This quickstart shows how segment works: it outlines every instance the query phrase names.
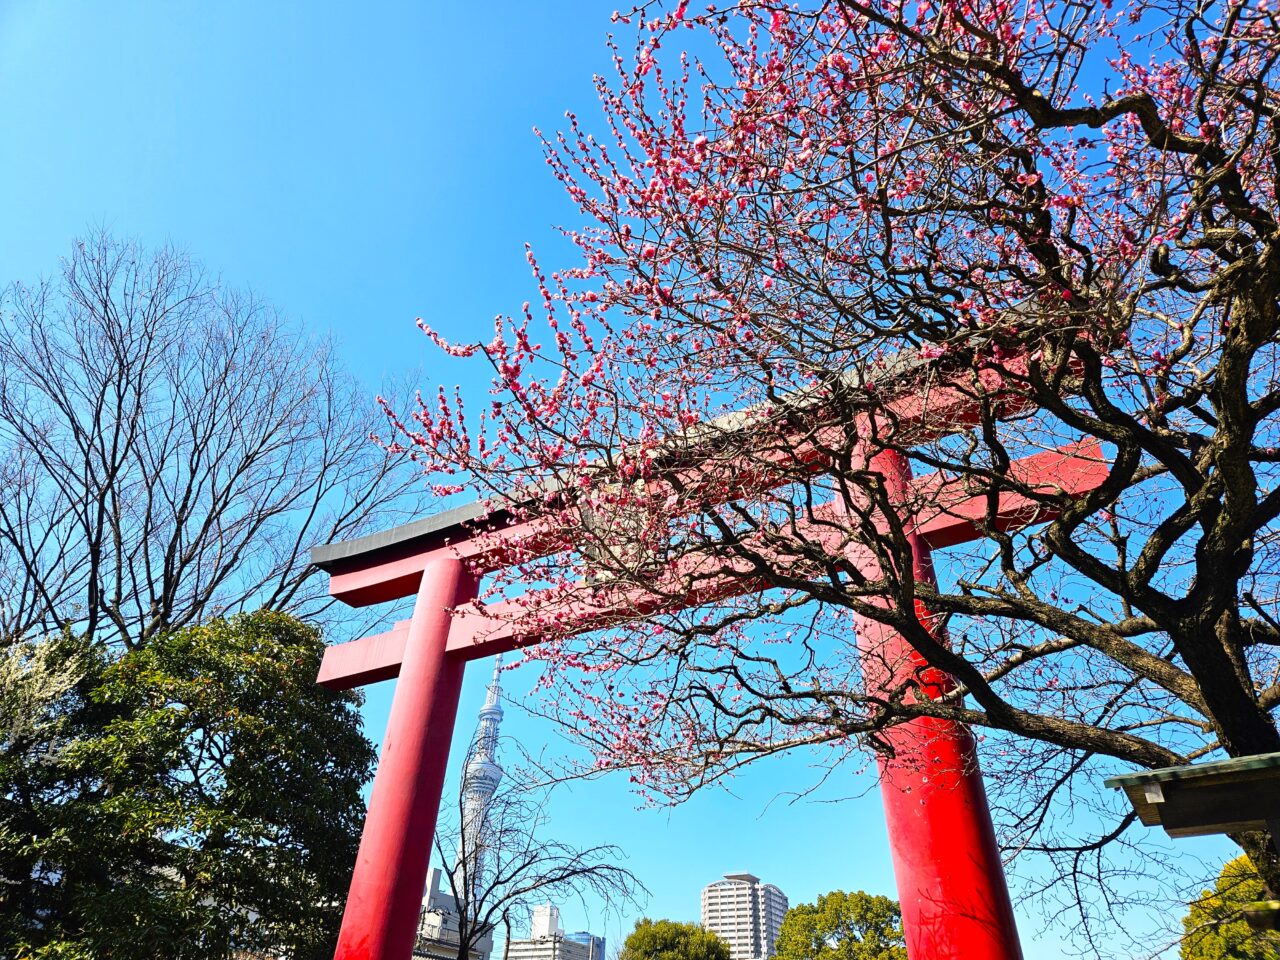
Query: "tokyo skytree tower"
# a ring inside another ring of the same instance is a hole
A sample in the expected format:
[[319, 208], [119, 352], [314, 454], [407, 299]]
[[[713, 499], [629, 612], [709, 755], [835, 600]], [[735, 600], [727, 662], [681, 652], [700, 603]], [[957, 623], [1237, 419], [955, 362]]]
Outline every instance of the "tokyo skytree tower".
[[504, 775], [502, 767], [497, 763], [496, 753], [503, 710], [500, 704], [500, 675], [502, 659], [500, 654], [495, 661], [493, 677], [488, 687], [485, 701], [478, 715], [478, 722], [468, 753], [468, 759], [463, 776], [461, 813], [462, 831], [453, 870], [455, 890], [470, 903], [475, 903], [478, 882], [482, 872], [488, 830], [487, 816], [490, 803]]

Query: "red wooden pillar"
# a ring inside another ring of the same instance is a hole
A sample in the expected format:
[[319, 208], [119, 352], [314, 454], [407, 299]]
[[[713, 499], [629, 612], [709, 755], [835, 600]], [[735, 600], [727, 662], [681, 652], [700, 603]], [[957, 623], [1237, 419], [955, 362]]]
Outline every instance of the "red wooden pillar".
[[[893, 745], [896, 757], [879, 759], [881, 791], [910, 960], [1021, 960], [1022, 952], [972, 737], [963, 725], [924, 717], [895, 727], [884, 736]], [[922, 669], [924, 661], [901, 635], [878, 622], [857, 618], [858, 641], [867, 688], [888, 687]], [[871, 465], [883, 475], [891, 498], [903, 503], [909, 495], [911, 476], [909, 460], [895, 450], [877, 455]], [[922, 584], [936, 583], [928, 544], [912, 535], [914, 577]], [[924, 674], [935, 691], [945, 690], [953, 681], [937, 670]], [[927, 626], [930, 613], [918, 605], [916, 613]]]
[[475, 597], [477, 582], [457, 559], [445, 558], [431, 561], [424, 571], [405, 645], [404, 654], [340, 932], [334, 960], [409, 960], [415, 938], [463, 675], [464, 661], [445, 655], [451, 620], [449, 609]]

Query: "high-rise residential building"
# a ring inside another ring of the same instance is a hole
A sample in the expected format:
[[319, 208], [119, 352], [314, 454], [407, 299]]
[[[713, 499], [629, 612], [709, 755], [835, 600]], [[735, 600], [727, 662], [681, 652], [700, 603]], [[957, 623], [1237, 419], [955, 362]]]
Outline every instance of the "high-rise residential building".
[[[468, 753], [461, 794], [461, 835], [452, 871], [452, 883], [448, 882], [440, 868], [430, 869], [413, 956], [435, 960], [457, 960], [459, 939], [459, 904], [453, 890], [462, 892], [463, 906], [476, 898], [465, 893], [475, 890], [482, 872], [489, 833], [487, 818], [490, 804], [504, 774], [496, 755], [503, 712], [500, 682], [501, 660], [499, 655]], [[493, 948], [492, 934], [488, 934], [473, 946], [469, 960], [487, 960]]]
[[733, 873], [704, 887], [701, 898], [701, 917], [703, 925], [729, 944], [732, 960], [766, 960], [774, 955], [777, 936], [789, 905], [786, 897], [779, 888], [771, 884], [762, 884], [759, 878], [749, 873]]
[[548, 903], [534, 908], [529, 938], [521, 940], [512, 939], [507, 948], [507, 960], [604, 960], [605, 939], [584, 931], [566, 933], [560, 925], [558, 908]]

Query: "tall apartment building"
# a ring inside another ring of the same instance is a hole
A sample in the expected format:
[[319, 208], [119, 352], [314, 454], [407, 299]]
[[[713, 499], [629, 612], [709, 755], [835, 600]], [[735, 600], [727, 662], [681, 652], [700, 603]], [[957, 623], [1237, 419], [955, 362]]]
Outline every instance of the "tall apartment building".
[[701, 899], [701, 917], [703, 925], [729, 944], [732, 960], [766, 960], [774, 955], [776, 942], [782, 921], [789, 907], [788, 900], [779, 888], [771, 884], [762, 884], [759, 878], [749, 873], [725, 874], [724, 879], [712, 883], [703, 889]]
[[529, 939], [512, 940], [508, 946], [507, 960], [604, 960], [605, 939], [586, 932], [566, 933], [560, 925], [558, 908], [550, 904], [534, 907]]

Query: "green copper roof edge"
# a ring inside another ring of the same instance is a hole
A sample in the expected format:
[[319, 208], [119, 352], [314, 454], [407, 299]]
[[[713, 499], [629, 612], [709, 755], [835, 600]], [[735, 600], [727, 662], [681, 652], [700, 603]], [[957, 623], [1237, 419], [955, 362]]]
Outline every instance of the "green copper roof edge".
[[1280, 768], [1280, 752], [1238, 758], [1234, 758], [1206, 763], [1171, 767], [1117, 776], [1104, 780], [1105, 786], [1117, 789], [1144, 783], [1189, 780], [1215, 774], [1261, 770], [1271, 768]]

